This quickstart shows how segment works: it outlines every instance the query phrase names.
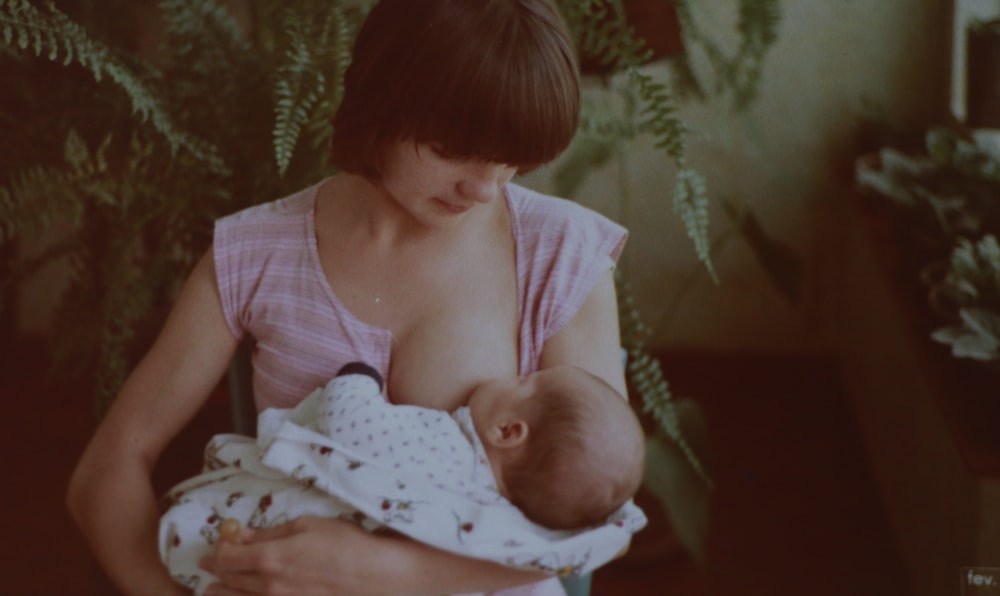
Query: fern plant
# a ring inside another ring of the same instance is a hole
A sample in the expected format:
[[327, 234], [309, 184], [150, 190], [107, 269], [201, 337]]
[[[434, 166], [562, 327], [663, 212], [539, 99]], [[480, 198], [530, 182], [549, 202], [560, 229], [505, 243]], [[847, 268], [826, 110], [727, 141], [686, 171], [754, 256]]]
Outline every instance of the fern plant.
[[596, 0], [563, 0], [559, 5], [575, 38], [581, 54], [594, 57], [610, 68], [610, 74], [623, 76], [625, 85], [617, 90], [631, 108], [626, 118], [600, 118], [591, 113], [582, 118], [581, 133], [599, 137], [604, 141], [630, 139], [642, 134], [652, 135], [655, 148], [663, 151], [678, 169], [673, 197], [675, 212], [680, 216], [694, 244], [698, 256], [715, 279], [709, 250], [708, 219], [708, 199], [703, 178], [687, 164], [685, 141], [687, 130], [676, 114], [676, 106], [666, 86], [641, 68], [651, 55], [642, 41], [636, 38], [628, 24], [624, 7], [620, 1]]
[[[213, 0], [161, 0], [157, 6], [167, 36], [162, 47], [137, 55], [133, 23], [137, 3], [121, 0], [50, 2], [38, 0], [0, 0], [0, 64], [7, 74], [7, 92], [0, 99], [0, 126], [7, 136], [0, 150], [0, 243], [20, 242], [55, 226], [64, 230], [59, 239], [9, 265], [3, 282], [8, 288], [58, 260], [69, 261], [73, 277], [55, 315], [56, 364], [94, 372], [96, 412], [102, 414], [157, 329], [185, 274], [210, 242], [212, 221], [225, 214], [294, 191], [332, 172], [325, 156], [353, 37], [374, 0], [253, 0], [242, 24]], [[624, 118], [584, 112], [579, 136], [611, 142], [648, 134], [678, 172], [673, 202], [709, 272], [714, 276], [709, 250], [707, 192], [703, 178], [686, 162], [685, 127], [676, 113], [676, 98], [684, 94], [682, 78], [696, 80], [689, 68], [671, 87], [641, 68], [649, 55], [628, 26], [619, 0], [559, 0], [558, 4], [582, 52], [601, 57], [623, 84], [612, 90], [635, 109]], [[629, 354], [628, 382], [647, 410], [707, 483], [708, 473], [684, 439], [659, 362], [647, 353], [648, 329], [640, 321], [627, 284], [620, 280], [623, 344]], [[739, 2], [746, 59], [718, 60], [720, 81], [736, 80], [732, 88], [740, 106], [751, 100], [759, 61], [772, 38], [777, 2]], [[710, 41], [688, 22], [688, 36], [705, 45]], [[691, 0], [675, 0], [683, 17]]]
[[[562, 177], [570, 182], [561, 187], [564, 194], [571, 195], [581, 175], [572, 173], [592, 168], [608, 158], [619, 144], [643, 135], [651, 135], [654, 148], [663, 152], [675, 167], [673, 206], [694, 244], [697, 255], [715, 282], [719, 281], [712, 262], [709, 228], [709, 200], [706, 183], [700, 173], [687, 162], [685, 140], [688, 131], [676, 111], [680, 101], [691, 98], [729, 97], [734, 111], [745, 111], [756, 97], [765, 56], [776, 40], [781, 16], [779, 0], [740, 0], [736, 1], [738, 48], [728, 56], [712, 36], [705, 34], [695, 17], [694, 0], [670, 0], [678, 14], [687, 51], [667, 58], [673, 79], [669, 84], [642, 67], [652, 54], [629, 27], [626, 9], [628, 3], [621, 0], [561, 0], [560, 6], [577, 40], [582, 55], [607, 66], [605, 83], [610, 93], [621, 99], [622, 108], [618, 112], [608, 108], [608, 101], [584, 103], [580, 133], [591, 142], [578, 144], [579, 154], [566, 163]], [[698, 72], [691, 63], [693, 53], [701, 53], [708, 57], [708, 68]]]
[[88, 70], [99, 83], [105, 76], [125, 90], [133, 111], [141, 119], [150, 121], [152, 125], [168, 142], [172, 151], [183, 149], [215, 167], [222, 167], [216, 148], [178, 127], [170, 117], [157, 92], [148, 79], [154, 73], [141, 70], [126, 56], [91, 38], [83, 27], [58, 10], [52, 2], [37, 6], [27, 0], [0, 0], [0, 28], [6, 50], [15, 54], [29, 52], [38, 57], [65, 65], [76, 63]]
[[704, 54], [710, 66], [710, 72], [699, 76], [692, 64], [692, 51], [679, 55], [675, 63], [678, 90], [690, 92], [702, 97], [709, 95], [729, 96], [732, 106], [738, 110], [746, 109], [755, 101], [765, 57], [777, 39], [778, 27], [781, 20], [781, 0], [737, 0], [737, 28], [739, 44], [733, 53], [727, 55], [713, 36], [706, 34], [696, 17], [693, 8], [697, 0], [674, 0], [685, 34], [685, 40], [693, 49]]
[[[97, 414], [104, 411], [160, 323], [180, 281], [210, 241], [212, 220], [253, 203], [279, 196], [331, 172], [321, 150], [282, 154], [282, 147], [321, 148], [328, 139], [332, 97], [287, 112], [295, 118], [283, 120], [276, 106], [289, 94], [291, 75], [303, 53], [293, 54], [290, 41], [314, 35], [297, 28], [331, 3], [300, 2], [286, 8], [282, 2], [258, 2], [254, 39], [212, 0], [164, 0], [158, 7], [165, 24], [166, 44], [144, 60], [126, 49], [133, 43], [128, 37], [97, 37], [108, 30], [103, 7], [75, 3], [73, 19], [50, 3], [4, 0], [0, 4], [0, 62], [12, 76], [11, 93], [0, 99], [0, 117], [8, 136], [0, 154], [0, 242], [26, 239], [58, 223], [68, 231], [45, 251], [10, 264], [5, 284], [15, 284], [59, 259], [68, 260], [74, 275], [54, 318], [55, 364], [94, 372]], [[346, 61], [325, 59], [333, 53], [348, 55], [350, 23], [359, 22], [363, 14], [338, 3], [336, 13], [328, 17], [322, 52], [310, 52], [305, 59], [324, 66], [336, 81]], [[128, 16], [135, 3], [122, 2], [112, 13]], [[319, 68], [315, 77], [331, 76]]]
[[[685, 138], [689, 132], [677, 113], [678, 102], [685, 97], [705, 98], [731, 95], [734, 110], [745, 110], [756, 97], [764, 56], [776, 40], [780, 13], [780, 0], [738, 0], [738, 33], [741, 42], [735, 53], [728, 57], [710, 36], [703, 33], [693, 15], [693, 0], [673, 0], [683, 27], [685, 43], [702, 49], [710, 58], [711, 72], [699, 78], [686, 52], [670, 59], [674, 81], [670, 87], [644, 68], [651, 53], [628, 25], [625, 3], [621, 0], [562, 0], [559, 6], [575, 37], [581, 54], [608, 66], [605, 85], [623, 107], [617, 111], [608, 107], [609, 102], [584, 102], [578, 139], [556, 176], [557, 195], [572, 196], [587, 172], [617, 153], [620, 145], [642, 135], [652, 136], [653, 146], [675, 165], [674, 211], [684, 224], [698, 256], [715, 282], [719, 281], [711, 259], [712, 247], [709, 231], [709, 199], [705, 179], [687, 162]], [[699, 477], [711, 488], [712, 482], [706, 467], [689, 443], [679, 423], [677, 410], [659, 361], [650, 356], [645, 340], [651, 333], [635, 306], [630, 285], [619, 275], [617, 284], [623, 345], [628, 355], [627, 375], [631, 390], [642, 397], [643, 409], [654, 417], [664, 435], [675, 444]], [[758, 246], [778, 246], [760, 233], [749, 242], [768, 272], [773, 268], [772, 258], [758, 250]], [[777, 279], [795, 286], [795, 274]], [[700, 80], [706, 76], [715, 82], [708, 89]], [[621, 200], [627, 200], [627, 192], [623, 190]]]
[[697, 476], [710, 489], [714, 483], [705, 464], [695, 451], [682, 428], [673, 396], [660, 364], [648, 351], [646, 341], [652, 330], [644, 323], [635, 305], [630, 285], [618, 269], [615, 279], [619, 302], [619, 316], [622, 344], [626, 354], [626, 371], [630, 394], [640, 397], [642, 411], [650, 415], [657, 425], [660, 434], [676, 446]]

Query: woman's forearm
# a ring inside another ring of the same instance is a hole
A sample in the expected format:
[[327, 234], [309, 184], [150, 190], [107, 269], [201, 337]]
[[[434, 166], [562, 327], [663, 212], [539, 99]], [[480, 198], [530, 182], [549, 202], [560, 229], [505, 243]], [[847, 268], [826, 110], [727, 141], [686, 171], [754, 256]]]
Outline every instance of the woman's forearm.
[[219, 594], [264, 594], [268, 589], [293, 594], [386, 594], [431, 595], [493, 591], [543, 580], [547, 577], [543, 573], [514, 570], [498, 564], [455, 555], [403, 537], [392, 537], [370, 533], [353, 523], [337, 519], [305, 516], [278, 526], [244, 531], [242, 543], [219, 542], [212, 556], [205, 559], [206, 568], [226, 586]]
[[382, 544], [376, 551], [379, 563], [378, 577], [372, 580], [385, 593], [401, 594], [430, 595], [448, 593], [490, 592], [545, 580], [550, 577], [542, 573], [515, 569], [491, 562], [460, 556], [407, 539], [394, 537], [377, 537]]
[[67, 502], [71, 515], [85, 537], [93, 554], [114, 584], [125, 594], [173, 595], [188, 593], [171, 579], [158, 554], [157, 526], [160, 512], [143, 466], [136, 464], [136, 469], [104, 467], [94, 470], [85, 459], [71, 481]]
[[151, 480], [152, 469], [163, 450], [197, 412], [223, 374], [238, 344], [225, 322], [216, 287], [212, 251], [208, 251], [195, 268], [182, 290], [156, 342], [129, 377], [83, 453], [70, 482], [67, 503], [74, 519], [89, 543], [93, 553], [112, 580], [127, 594], [186, 594], [172, 581], [158, 554], [158, 524], [160, 513]]

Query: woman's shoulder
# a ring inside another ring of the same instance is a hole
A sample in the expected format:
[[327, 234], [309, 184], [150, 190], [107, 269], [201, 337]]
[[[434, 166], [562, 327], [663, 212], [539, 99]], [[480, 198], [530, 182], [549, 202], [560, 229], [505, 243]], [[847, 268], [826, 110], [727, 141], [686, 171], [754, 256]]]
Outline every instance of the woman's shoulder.
[[281, 198], [276, 199], [250, 206], [223, 217], [217, 221], [231, 224], [242, 222], [259, 222], [278, 221], [292, 218], [300, 218], [312, 213], [315, 202], [315, 198], [318, 187], [323, 183], [318, 183]]
[[267, 265], [295, 267], [306, 267], [312, 237], [310, 233], [315, 191], [315, 187], [311, 187], [282, 198], [250, 207], [216, 220], [213, 233], [213, 244], [217, 273], [221, 286], [223, 281], [234, 283], [239, 280], [255, 283], [263, 273]]
[[616, 248], [612, 252], [617, 252], [627, 235], [627, 229], [602, 214], [573, 201], [549, 195], [515, 184], [509, 184], [507, 190], [515, 223], [516, 233], [521, 241], [534, 240], [543, 244], [555, 243], [566, 246], [567, 241], [571, 244], [603, 244], [609, 242]]
[[518, 216], [535, 220], [546, 220], [553, 222], [560, 220], [570, 221], [579, 219], [604, 218], [601, 214], [573, 201], [550, 195], [510, 182], [507, 186], [507, 192], [513, 209]]

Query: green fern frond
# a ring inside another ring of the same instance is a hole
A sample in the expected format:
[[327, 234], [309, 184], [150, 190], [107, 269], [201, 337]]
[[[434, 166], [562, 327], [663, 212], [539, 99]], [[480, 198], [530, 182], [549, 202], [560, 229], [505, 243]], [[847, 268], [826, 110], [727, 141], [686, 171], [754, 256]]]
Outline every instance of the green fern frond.
[[557, 4], [560, 12], [568, 28], [578, 50], [581, 55], [595, 55], [593, 46], [594, 39], [587, 36], [587, 31], [592, 27], [591, 23], [602, 19], [607, 13], [607, 5], [603, 2], [592, 0], [559, 0]]
[[667, 92], [666, 86], [657, 82], [649, 75], [636, 68], [628, 68], [628, 76], [637, 93], [642, 104], [640, 130], [649, 133], [655, 140], [655, 147], [665, 152], [679, 167], [684, 164], [686, 154], [685, 139], [687, 129], [676, 115], [673, 103]]
[[694, 244], [698, 258], [704, 264], [715, 283], [720, 283], [711, 258], [711, 243], [709, 239], [709, 208], [704, 178], [696, 171], [687, 167], [683, 167], [677, 171], [674, 192], [674, 210], [682, 220], [689, 235]]
[[[170, 81], [170, 85], [161, 88], [176, 121], [187, 130], [204, 131], [207, 141], [226, 149], [225, 157], [231, 168], [246, 169], [248, 152], [254, 154], [248, 160], [260, 168], [260, 156], [250, 148], [260, 147], [260, 140], [255, 133], [262, 127], [248, 124], [258, 122], [263, 113], [262, 105], [266, 97], [267, 74], [259, 52], [254, 48], [242, 26], [230, 13], [225, 4], [216, 0], [161, 0], [159, 6], [163, 19], [166, 38], [157, 58], [164, 78]], [[241, 137], [240, 151], [232, 151], [234, 137]], [[216, 124], [220, 122], [239, 122], [237, 126], [221, 127]]]
[[[329, 62], [334, 72], [333, 80], [335, 81], [331, 101], [334, 110], [340, 105], [344, 90], [344, 75], [352, 60], [353, 40], [360, 21], [352, 21], [341, 7], [339, 3], [335, 3], [327, 13], [327, 19], [324, 30], [333, 32], [333, 36], [329, 43], [331, 58]], [[330, 39], [330, 35], [326, 33], [323, 37], [325, 42]]]
[[[611, 120], [583, 119], [581, 130], [606, 136], [622, 133], [632, 136], [636, 133], [648, 134], [652, 137], [655, 148], [665, 153], [677, 167], [677, 181], [674, 193], [674, 205], [695, 245], [697, 254], [716, 282], [717, 280], [709, 249], [710, 241], [708, 235], [709, 199], [704, 181], [687, 166], [685, 138], [688, 132], [676, 113], [675, 102], [667, 87], [641, 68], [651, 55], [643, 41], [637, 38], [627, 23], [622, 3], [618, 1], [591, 0], [581, 2], [564, 2], [560, 5], [583, 54], [598, 58], [616, 72], [624, 73], [628, 88], [623, 91], [627, 100], [636, 102], [638, 121], [634, 127]], [[678, 9], [690, 10], [685, 4]]]
[[[250, 45], [244, 41], [241, 27], [226, 8], [214, 0], [160, 0], [159, 4], [169, 31], [174, 36], [192, 40], [205, 35], [216, 47], [229, 47], [247, 49]], [[183, 52], [186, 48], [174, 49]]]
[[597, 59], [603, 64], [612, 67], [613, 72], [619, 72], [631, 67], [637, 67], [648, 61], [652, 54], [643, 41], [637, 38], [627, 22], [621, 2], [604, 0], [591, 0], [579, 2], [562, 2], [564, 16], [572, 24], [570, 28], [574, 32], [580, 53]]
[[370, 0], [350, 2], [340, 1], [331, 2], [305, 2], [293, 5], [281, 12], [282, 29], [275, 37], [276, 47], [283, 52], [277, 64], [274, 86], [275, 106], [275, 127], [273, 133], [275, 160], [282, 175], [287, 175], [295, 152], [311, 158], [297, 160], [294, 175], [299, 176], [312, 171], [311, 177], [322, 175], [330, 167], [324, 156], [328, 150], [332, 132], [331, 119], [343, 97], [343, 78], [352, 58], [353, 41], [365, 17], [373, 4]]
[[676, 445], [698, 476], [710, 487], [715, 486], [704, 465], [688, 441], [680, 425], [673, 397], [659, 361], [651, 356], [646, 349], [646, 341], [652, 331], [642, 320], [635, 305], [631, 287], [617, 269], [615, 277], [619, 308], [619, 320], [621, 328], [621, 343], [627, 354], [627, 381], [632, 392], [643, 398], [643, 411], [650, 414], [671, 441]]
[[79, 223], [83, 216], [84, 205], [79, 199], [75, 191], [79, 178], [77, 173], [60, 167], [40, 166], [25, 169], [12, 173], [8, 187], [0, 187], [0, 242], [5, 242], [17, 236], [30, 236], [50, 227], [57, 221], [72, 224]]
[[106, 179], [108, 168], [106, 153], [111, 137], [107, 137], [95, 152], [91, 152], [76, 130], [72, 129], [66, 135], [63, 152], [64, 166], [37, 166], [14, 171], [8, 175], [8, 187], [0, 187], [0, 242], [9, 240], [16, 236], [30, 237], [51, 227], [57, 223], [75, 229], [82, 221], [89, 203], [96, 205], [115, 205], [120, 199], [108, 186]]
[[[286, 11], [284, 24], [290, 45], [285, 54], [286, 61], [279, 67], [275, 90], [276, 101], [275, 108], [274, 151], [280, 174], [285, 174], [303, 127], [310, 119], [311, 113], [326, 90], [326, 79], [311, 48], [311, 15], [298, 10]], [[324, 26], [320, 36], [320, 44], [326, 44], [331, 30]], [[328, 19], [324, 25], [331, 23]], [[333, 14], [339, 11], [331, 10]]]
[[[736, 31], [740, 40], [739, 46], [733, 54], [727, 55], [714, 40], [713, 36], [705, 33], [698, 24], [692, 9], [695, 0], [674, 0], [686, 41], [690, 46], [699, 48], [707, 59], [714, 81], [714, 94], [721, 96], [730, 94], [733, 108], [738, 111], [746, 110], [756, 98], [762, 73], [764, 57], [776, 40], [781, 18], [780, 0], [739, 0]], [[689, 61], [683, 61], [677, 74], [688, 82], [698, 82]]]
[[10, 48], [15, 47], [38, 57], [67, 65], [75, 62], [87, 69], [99, 83], [106, 77], [127, 94], [134, 112], [144, 121], [148, 120], [167, 140], [174, 151], [182, 148], [221, 171], [224, 167], [216, 148], [177, 127], [153, 91], [123, 58], [106, 46], [91, 38], [83, 27], [58, 10], [52, 2], [46, 2], [41, 9], [27, 0], [0, 0], [0, 31], [5, 45]]
[[694, 243], [697, 255], [715, 282], [719, 282], [711, 256], [709, 229], [709, 199], [704, 178], [687, 165], [685, 138], [687, 130], [676, 114], [675, 108], [665, 85], [656, 81], [648, 74], [635, 67], [628, 67], [627, 74], [637, 94], [641, 107], [638, 128], [654, 138], [654, 147], [669, 156], [677, 166], [673, 196], [674, 211], [681, 219], [689, 236]]

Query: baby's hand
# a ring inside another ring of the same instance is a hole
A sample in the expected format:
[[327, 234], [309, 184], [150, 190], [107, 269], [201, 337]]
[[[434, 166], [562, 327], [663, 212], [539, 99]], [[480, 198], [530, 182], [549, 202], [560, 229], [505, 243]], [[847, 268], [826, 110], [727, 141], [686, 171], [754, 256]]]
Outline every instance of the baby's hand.
[[233, 518], [226, 518], [220, 523], [219, 530], [219, 534], [220, 540], [234, 544], [242, 544], [241, 533], [241, 525], [239, 521]]

